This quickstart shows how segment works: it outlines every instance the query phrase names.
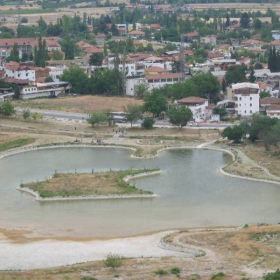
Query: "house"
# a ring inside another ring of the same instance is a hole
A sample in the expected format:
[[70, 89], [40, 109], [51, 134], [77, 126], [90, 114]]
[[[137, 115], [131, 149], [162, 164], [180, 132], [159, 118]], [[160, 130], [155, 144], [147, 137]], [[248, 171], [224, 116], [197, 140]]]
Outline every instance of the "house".
[[32, 67], [21, 65], [19, 63], [15, 62], [11, 62], [7, 63], [4, 63], [6, 64], [2, 67], [5, 72], [5, 77], [13, 78], [22, 80], [26, 80], [35, 81], [36, 79], [35, 69]]
[[271, 47], [275, 47], [276, 50], [280, 50], [280, 41], [276, 40], [272, 41], [271, 40], [270, 45]]
[[207, 35], [209, 36], [202, 37], [201, 36], [200, 41], [202, 44], [206, 44], [217, 45], [217, 36], [215, 35]]
[[178, 82], [181, 81], [182, 77], [182, 74], [180, 73], [170, 73], [166, 74], [162, 74], [150, 75], [146, 75], [146, 79], [149, 86], [149, 90], [151, 90], [154, 88], [158, 88], [162, 87], [167, 84], [173, 84]]
[[188, 40], [192, 40], [193, 41], [198, 40], [199, 35], [200, 34], [196, 31], [192, 32], [189, 33], [185, 34], [184, 33], [184, 37]]
[[8, 50], [12, 49], [15, 43], [18, 45], [18, 49], [23, 53], [25, 53], [28, 55], [30, 55], [33, 51], [33, 47], [37, 45], [38, 45], [38, 39], [36, 38], [13, 38], [11, 39], [0, 39], [0, 49], [3, 50]]
[[255, 113], [259, 113], [260, 102], [259, 97], [260, 89], [258, 84], [248, 83], [244, 82], [246, 83], [241, 83], [233, 84], [232, 87], [232, 93], [233, 99], [235, 102], [235, 107], [238, 114], [238, 115], [245, 116], [249, 116]]
[[241, 58], [237, 63], [237, 64], [241, 64], [250, 65], [252, 61], [253, 60], [249, 57], [244, 57], [246, 58]]
[[276, 105], [280, 105], [280, 99], [275, 97], [268, 97], [260, 99], [260, 106], [264, 108], [271, 107], [269, 106]]
[[195, 122], [200, 122], [206, 120], [207, 114], [207, 107], [209, 106], [208, 101], [208, 99], [197, 97], [192, 96], [190, 97], [189, 97], [178, 100], [178, 105], [183, 105], [187, 107], [191, 110], [193, 114], [193, 118]]
[[185, 49], [184, 54], [186, 57], [189, 56], [193, 56], [194, 54], [195, 53], [191, 50], [186, 50]]
[[276, 40], [280, 40], [280, 31], [278, 30], [273, 30], [271, 31], [272, 37], [273, 38]]
[[227, 29], [231, 31], [234, 30], [242, 28], [241, 27], [241, 26], [238, 22], [237, 24], [233, 24], [229, 26], [228, 27]]
[[55, 97], [61, 94], [64, 94], [70, 91], [71, 85], [67, 82], [62, 82], [64, 81], [60, 82], [56, 82], [42, 83], [32, 84], [26, 85], [21, 87], [20, 92], [20, 96], [19, 94], [20, 99], [29, 99], [41, 97]]
[[156, 23], [154, 24], [150, 24], [150, 29], [152, 29], [157, 30], [161, 28], [161, 25]]
[[169, 70], [165, 68], [154, 66], [152, 66], [145, 69], [145, 74], [148, 75], [164, 74], [168, 74], [169, 72]]
[[89, 48], [84, 49], [84, 51], [83, 51], [85, 55], [90, 56], [91, 54], [98, 53], [103, 53], [103, 50], [99, 48], [92, 46]]
[[266, 112], [267, 116], [271, 117], [272, 118], [276, 118], [280, 119], [280, 105], [275, 104], [273, 105], [272, 105], [266, 109]]
[[260, 48], [265, 45], [266, 45], [268, 44], [262, 41], [250, 39], [248, 40], [243, 40], [241, 43], [241, 45], [242, 47], [250, 49], [251, 48]]
[[145, 32], [138, 30], [133, 30], [129, 32], [128, 35], [130, 37], [133, 39], [138, 39], [144, 36], [145, 36]]
[[95, 37], [98, 42], [104, 42], [106, 38], [106, 35], [102, 33], [98, 34], [95, 36]]
[[147, 84], [147, 80], [143, 77], [128, 77], [126, 80], [126, 95], [131, 96], [135, 96], [135, 88], [140, 84]]
[[91, 48], [92, 46], [92, 45], [83, 41], [80, 41], [75, 44], [81, 49]]
[[250, 39], [257, 40], [261, 40], [262, 39], [262, 35], [260, 34], [254, 34], [256, 35], [252, 35]]
[[0, 88], [0, 103], [3, 102], [8, 101], [12, 99], [15, 93], [13, 89], [11, 88]]

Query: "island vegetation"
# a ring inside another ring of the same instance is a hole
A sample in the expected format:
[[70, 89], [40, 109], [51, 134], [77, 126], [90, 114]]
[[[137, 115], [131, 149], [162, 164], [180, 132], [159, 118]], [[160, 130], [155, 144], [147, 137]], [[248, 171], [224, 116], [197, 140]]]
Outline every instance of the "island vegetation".
[[150, 191], [146, 191], [135, 187], [126, 182], [125, 177], [132, 176], [132, 177], [137, 175], [146, 173], [151, 174], [151, 172], [159, 171], [159, 169], [144, 169], [142, 170], [131, 170], [111, 171], [95, 173], [55, 173], [52, 178], [45, 181], [33, 182], [25, 184], [21, 184], [21, 188], [27, 188], [38, 193], [41, 198], [62, 197], [70, 197], [93, 196], [124, 195], [131, 195], [154, 194]]

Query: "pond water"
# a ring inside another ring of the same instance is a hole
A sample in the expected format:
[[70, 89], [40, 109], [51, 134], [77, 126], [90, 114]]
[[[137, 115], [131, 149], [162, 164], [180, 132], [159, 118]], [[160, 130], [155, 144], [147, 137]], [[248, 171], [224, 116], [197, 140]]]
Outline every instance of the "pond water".
[[[280, 186], [271, 184], [231, 178], [219, 174], [218, 169], [228, 162], [230, 156], [218, 151], [196, 150], [175, 150], [162, 152], [158, 158], [152, 159], [134, 159], [130, 157], [131, 151], [125, 149], [109, 148], [59, 148], [53, 149], [41, 150], [14, 155], [0, 160], [0, 228], [8, 228], [31, 229], [35, 235], [51, 235], [93, 237], [127, 236], [174, 228], [191, 227], [227, 226], [261, 222], [266, 223], [280, 223]], [[32, 195], [15, 190], [21, 181], [25, 183], [39, 180], [44, 180], [55, 172], [81, 172], [102, 171], [128, 169], [142, 169], [142, 167], [151, 168], [159, 167], [163, 174], [155, 176], [138, 179], [131, 182], [138, 187], [158, 194], [158, 198], [138, 199], [93, 200], [42, 202], [35, 201]]]

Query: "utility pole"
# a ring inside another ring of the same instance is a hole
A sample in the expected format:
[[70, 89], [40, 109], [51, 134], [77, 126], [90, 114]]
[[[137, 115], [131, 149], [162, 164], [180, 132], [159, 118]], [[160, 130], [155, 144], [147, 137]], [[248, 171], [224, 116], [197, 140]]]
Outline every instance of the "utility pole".
[[18, 24], [20, 24], [20, 8], [21, 0], [18, 0], [17, 7], [17, 12], [18, 20]]
[[179, 36], [181, 37], [180, 50], [180, 63], [181, 77], [181, 81], [184, 81], [185, 79], [185, 63], [184, 46], [184, 35], [182, 34]]

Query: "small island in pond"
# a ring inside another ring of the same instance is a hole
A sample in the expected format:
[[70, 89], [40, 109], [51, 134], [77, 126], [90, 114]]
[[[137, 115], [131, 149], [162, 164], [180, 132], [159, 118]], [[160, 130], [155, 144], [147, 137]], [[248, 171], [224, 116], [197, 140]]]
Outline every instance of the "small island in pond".
[[127, 182], [131, 179], [152, 175], [160, 174], [160, 169], [144, 169], [142, 170], [132, 170], [112, 171], [93, 173], [55, 173], [53, 177], [45, 181], [26, 183], [28, 184], [21, 184], [18, 190], [25, 191], [32, 194], [36, 197], [36, 200], [56, 200], [79, 199], [95, 199], [118, 198], [150, 197], [156, 197], [151, 191], [140, 190]]

